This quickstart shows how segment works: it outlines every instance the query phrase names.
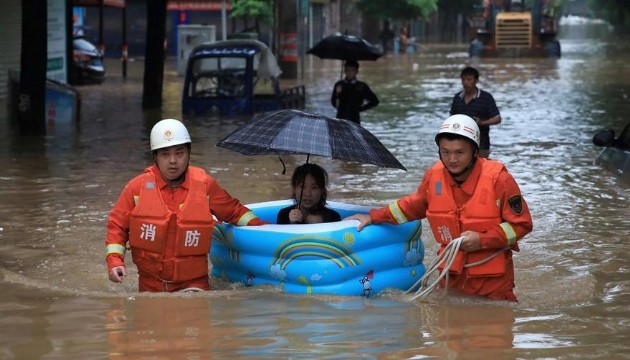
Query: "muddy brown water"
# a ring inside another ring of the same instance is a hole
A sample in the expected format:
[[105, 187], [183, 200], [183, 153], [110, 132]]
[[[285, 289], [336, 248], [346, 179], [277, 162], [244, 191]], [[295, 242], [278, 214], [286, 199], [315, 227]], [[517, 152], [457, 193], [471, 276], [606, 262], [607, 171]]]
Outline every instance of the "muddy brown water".
[[[133, 274], [121, 286], [107, 281], [103, 242], [107, 215], [125, 183], [149, 164], [148, 135], [151, 125], [159, 118], [180, 117], [181, 78], [177, 77], [174, 62], [167, 62], [163, 110], [141, 111], [142, 61], [130, 62], [129, 77], [123, 81], [117, 61], [109, 60], [106, 84], [80, 87], [83, 103], [80, 128], [76, 131], [58, 127], [45, 137], [23, 138], [10, 135], [8, 118], [1, 118], [0, 181], [0, 359], [104, 359], [317, 358], [607, 359], [624, 358], [630, 350], [629, 292], [630, 186], [592, 162], [600, 151], [590, 143], [594, 132], [604, 128], [623, 129], [630, 109], [630, 43], [625, 39], [591, 36], [585, 31], [571, 38], [571, 29], [565, 29], [562, 59], [484, 59], [471, 61], [481, 72], [480, 86], [495, 95], [504, 123], [491, 129], [492, 157], [505, 163], [517, 180], [533, 214], [535, 230], [520, 242], [522, 251], [515, 256], [517, 305], [457, 297], [438, 290], [425, 299], [411, 302], [398, 290], [370, 298], [284, 294], [266, 287], [250, 288], [213, 279], [214, 291], [194, 295], [138, 294]], [[459, 88], [459, 70], [469, 62], [465, 47], [423, 46], [414, 54], [388, 56], [373, 63], [362, 63], [359, 77], [368, 82], [381, 99], [381, 106], [364, 114], [363, 125], [379, 137], [410, 171], [403, 171], [317, 158], [311, 160], [325, 166], [331, 175], [330, 200], [381, 206], [416, 189], [424, 170], [437, 159], [433, 135], [448, 112], [451, 97]], [[186, 119], [194, 142], [192, 162], [207, 169], [227, 189], [246, 204], [289, 197], [289, 181], [276, 157], [248, 157], [215, 147], [217, 141], [248, 119], [207, 119]], [[329, 100], [332, 85], [339, 75], [339, 62], [308, 59], [304, 81], [308, 90], [307, 110], [334, 116]], [[436, 249], [425, 221], [426, 265]], [[298, 156], [285, 158], [289, 172], [306, 159]]]

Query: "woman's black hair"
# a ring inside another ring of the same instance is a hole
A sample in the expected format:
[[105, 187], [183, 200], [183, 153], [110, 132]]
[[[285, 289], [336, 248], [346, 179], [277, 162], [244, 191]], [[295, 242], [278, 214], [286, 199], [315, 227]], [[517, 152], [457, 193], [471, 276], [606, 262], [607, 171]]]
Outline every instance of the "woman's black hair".
[[320, 187], [322, 191], [320, 200], [317, 208], [322, 208], [326, 205], [327, 191], [328, 175], [325, 169], [320, 166], [316, 164], [310, 163], [306, 163], [296, 168], [292, 176], [291, 185], [292, 183], [292, 191], [293, 197], [295, 192], [294, 189], [298, 187], [300, 184], [304, 184], [305, 179], [307, 175], [311, 175], [314, 179], [316, 184]]

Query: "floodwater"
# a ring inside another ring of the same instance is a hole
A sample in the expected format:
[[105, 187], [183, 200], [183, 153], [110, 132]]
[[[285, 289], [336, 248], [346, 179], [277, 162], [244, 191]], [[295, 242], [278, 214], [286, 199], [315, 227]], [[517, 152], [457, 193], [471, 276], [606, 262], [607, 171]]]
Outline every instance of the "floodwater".
[[[58, 125], [45, 137], [17, 137], [9, 134], [9, 120], [0, 118], [0, 280], [0, 359], [199, 359], [224, 358], [523, 359], [623, 359], [630, 351], [630, 254], [627, 243], [630, 237], [630, 185], [592, 163], [600, 150], [591, 144], [593, 134], [603, 128], [623, 129], [630, 109], [630, 37], [614, 40], [604, 31], [572, 26], [563, 28], [562, 59], [484, 59], [472, 61], [481, 71], [480, 87], [493, 92], [503, 116], [503, 123], [492, 128], [492, 158], [503, 161], [518, 181], [534, 217], [534, 231], [520, 242], [522, 251], [515, 256], [517, 304], [463, 298], [437, 290], [426, 298], [411, 302], [400, 290], [369, 298], [282, 294], [273, 289], [229, 284], [213, 279], [214, 291], [198, 294], [137, 294], [133, 263], [128, 264], [131, 274], [122, 285], [108, 282], [104, 257], [106, 216], [125, 183], [149, 164], [148, 135], [151, 125], [160, 118], [180, 116], [181, 78], [177, 77], [174, 62], [167, 63], [163, 110], [141, 111], [142, 63], [132, 62], [125, 82], [120, 75], [120, 64], [110, 61], [106, 85], [79, 87], [83, 100], [80, 128], [75, 132]], [[451, 97], [459, 88], [459, 70], [470, 62], [465, 47], [423, 46], [415, 54], [391, 55], [372, 63], [362, 63], [359, 76], [370, 84], [382, 101], [380, 106], [364, 114], [363, 125], [379, 137], [410, 171], [403, 171], [312, 157], [331, 172], [330, 200], [369, 205], [383, 205], [416, 189], [424, 170], [437, 159], [433, 135], [448, 112]], [[192, 162], [207, 169], [229, 191], [246, 204], [289, 197], [289, 179], [276, 157], [247, 157], [213, 145], [247, 119], [187, 119], [194, 143]], [[339, 62], [308, 59], [304, 80], [308, 90], [308, 111], [334, 115], [328, 100], [332, 84], [339, 76]], [[425, 222], [426, 265], [433, 258], [436, 247]], [[289, 174], [304, 157], [285, 158]]]

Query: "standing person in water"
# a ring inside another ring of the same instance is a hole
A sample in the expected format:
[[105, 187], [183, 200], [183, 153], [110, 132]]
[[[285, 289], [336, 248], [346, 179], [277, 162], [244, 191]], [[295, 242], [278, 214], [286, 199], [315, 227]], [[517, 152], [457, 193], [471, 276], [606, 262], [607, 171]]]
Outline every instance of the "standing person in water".
[[277, 217], [277, 224], [308, 224], [341, 221], [340, 215], [335, 211], [326, 207], [328, 174], [321, 166], [310, 163], [306, 163], [296, 168], [293, 174], [291, 182], [292, 186], [293, 197], [295, 204], [280, 210]]
[[165, 292], [209, 290], [208, 261], [213, 228], [216, 219], [240, 226], [266, 224], [238, 200], [232, 196], [201, 168], [190, 165], [191, 138], [184, 124], [174, 119], [166, 119], [158, 122], [151, 130], [150, 143], [154, 164], [146, 168], [143, 173], [128, 182], [111, 211], [107, 225], [106, 258], [109, 280], [119, 284], [127, 274], [125, 256], [127, 249], [131, 249], [133, 261], [137, 267], [139, 278], [139, 292]]
[[359, 220], [358, 231], [368, 225], [381, 223], [400, 224], [415, 220], [427, 218], [435, 239], [440, 246], [437, 254], [442, 254], [452, 240], [462, 237], [461, 245], [454, 261], [448, 268], [450, 278], [441, 280], [441, 286], [459, 290], [465, 294], [482, 296], [491, 299], [516, 302], [514, 275], [513, 252], [519, 250], [518, 241], [532, 231], [533, 223], [529, 209], [514, 178], [502, 163], [484, 158], [479, 156], [480, 132], [476, 121], [465, 115], [453, 115], [444, 121], [435, 137], [439, 159], [433, 166], [427, 169], [416, 191], [397, 200], [388, 206], [371, 210], [369, 214], [357, 214], [346, 218]]
[[479, 74], [478, 70], [472, 67], [466, 67], [461, 72], [460, 77], [463, 90], [454, 95], [451, 105], [450, 111], [450, 115], [462, 114], [471, 117], [476, 123], [480, 131], [479, 156], [484, 157], [488, 157], [490, 150], [490, 126], [500, 124], [502, 119], [493, 96], [489, 92], [479, 89], [477, 85], [479, 78]]
[[336, 118], [347, 120], [360, 124], [360, 113], [367, 110], [378, 106], [379, 100], [375, 94], [366, 83], [357, 79], [357, 75], [359, 71], [359, 62], [352, 60], [347, 60], [344, 65], [345, 78], [335, 83], [331, 97], [331, 104], [337, 110], [336, 114]]

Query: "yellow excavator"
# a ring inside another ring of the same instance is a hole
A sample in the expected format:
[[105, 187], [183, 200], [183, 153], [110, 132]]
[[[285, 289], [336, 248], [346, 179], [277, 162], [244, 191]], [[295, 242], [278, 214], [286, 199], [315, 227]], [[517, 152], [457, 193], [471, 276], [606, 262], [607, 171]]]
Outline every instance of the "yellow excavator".
[[472, 39], [469, 50], [469, 56], [474, 57], [561, 57], [560, 43], [557, 39], [557, 28], [558, 10], [562, 0], [483, 0], [483, 4], [475, 14], [468, 19]]

